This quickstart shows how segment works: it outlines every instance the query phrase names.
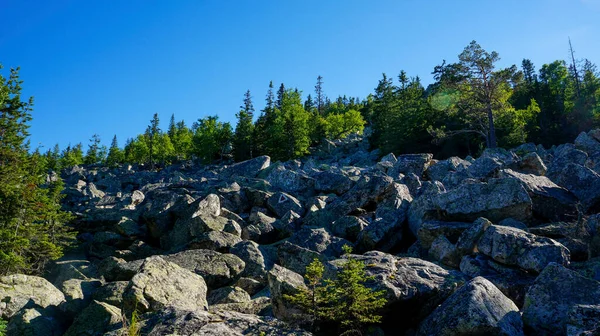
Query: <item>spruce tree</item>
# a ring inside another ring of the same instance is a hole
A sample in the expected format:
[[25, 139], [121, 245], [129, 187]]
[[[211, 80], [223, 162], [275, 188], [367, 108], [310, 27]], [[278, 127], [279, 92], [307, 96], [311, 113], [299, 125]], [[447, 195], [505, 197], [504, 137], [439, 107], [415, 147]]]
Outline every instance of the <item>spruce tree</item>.
[[234, 159], [239, 162], [250, 159], [253, 155], [252, 150], [253, 149], [252, 138], [253, 130], [254, 126], [252, 122], [254, 110], [253, 104], [252, 103], [250, 91], [245, 92], [244, 103], [240, 108], [242, 108], [236, 116], [238, 120], [235, 131], [233, 143], [234, 149]]
[[100, 163], [103, 159], [102, 155], [101, 142], [100, 136], [98, 134], [94, 134], [90, 140], [90, 144], [88, 146], [88, 150], [84, 158], [84, 164], [93, 164]]
[[69, 237], [64, 223], [70, 218], [67, 214], [61, 211], [59, 202], [63, 183], [59, 180], [42, 187], [46, 179], [44, 159], [39, 153], [29, 154], [28, 135], [28, 123], [31, 119], [30, 111], [33, 105], [33, 99], [21, 101], [21, 83], [17, 69], [10, 70], [10, 77], [6, 80], [0, 73], [0, 275], [19, 272], [40, 274], [47, 261], [60, 257], [63, 247], [68, 245]]
[[106, 165], [113, 167], [118, 165], [124, 163], [125, 159], [123, 150], [119, 149], [117, 137], [115, 134], [114, 136], [111, 143], [106, 161]]
[[152, 120], [150, 124], [146, 130], [146, 136], [148, 151], [148, 162], [150, 165], [151, 169], [154, 169], [155, 162], [159, 145], [161, 130], [159, 127], [159, 122], [160, 124], [158, 113], [155, 113]]

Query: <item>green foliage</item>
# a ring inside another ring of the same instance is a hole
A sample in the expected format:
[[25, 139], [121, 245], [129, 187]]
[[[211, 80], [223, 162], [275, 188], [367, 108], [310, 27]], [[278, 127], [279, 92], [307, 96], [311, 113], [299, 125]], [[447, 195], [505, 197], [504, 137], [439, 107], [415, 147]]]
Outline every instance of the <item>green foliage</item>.
[[184, 121], [179, 121], [176, 125], [173, 135], [169, 135], [173, 146], [175, 160], [182, 160], [189, 159], [191, 155], [193, 147], [193, 136], [192, 132], [186, 125]]
[[8, 324], [8, 322], [0, 318], [0, 336], [4, 336], [6, 335], [6, 331]]
[[341, 113], [329, 114], [325, 119], [326, 135], [328, 139], [338, 139], [343, 138], [353, 133], [362, 133], [365, 123], [360, 112], [353, 109]]
[[80, 165], [84, 163], [84, 159], [82, 147], [82, 143], [78, 143], [76, 146], [72, 147], [69, 145], [62, 153], [60, 162], [60, 166], [63, 168], [72, 167], [76, 165]]
[[[39, 274], [48, 261], [60, 257], [64, 247], [68, 245], [72, 237], [65, 224], [71, 217], [60, 210], [60, 201], [63, 184], [59, 177], [53, 182], [46, 183], [47, 159], [36, 151], [30, 155], [27, 141], [31, 107], [33, 106], [33, 100], [21, 101], [21, 81], [18, 75], [18, 69], [11, 69], [10, 77], [6, 79], [0, 75], [0, 275], [14, 272]], [[71, 148], [67, 153], [74, 154]]]
[[107, 151], [105, 146], [101, 146], [101, 140], [99, 134], [94, 134], [90, 140], [90, 143], [88, 147], [88, 150], [83, 160], [83, 164], [91, 164], [102, 163], [105, 159], [106, 153]]
[[250, 91], [248, 90], [245, 95], [244, 104], [241, 108], [240, 112], [236, 115], [238, 119], [233, 140], [234, 154], [235, 161], [242, 161], [250, 159], [253, 155], [252, 150], [253, 150], [252, 137], [254, 131], [253, 118], [254, 109], [251, 98]]
[[231, 152], [231, 144], [233, 136], [231, 125], [229, 123], [225, 123], [218, 121], [218, 116], [210, 116], [205, 118], [199, 119], [193, 128], [194, 130], [193, 140], [194, 148], [194, 154], [204, 162], [209, 163], [218, 159], [223, 159], [223, 157]]
[[323, 279], [324, 265], [317, 259], [307, 266], [305, 277], [307, 288], [302, 289], [295, 295], [284, 295], [285, 299], [302, 308], [309, 317], [314, 330], [319, 324], [332, 322], [338, 324], [342, 331], [361, 330], [367, 325], [381, 322], [381, 316], [376, 313], [385, 305], [386, 301], [383, 297], [384, 291], [374, 291], [363, 284], [373, 278], [366, 275], [364, 263], [352, 257], [350, 247], [344, 246], [346, 262], [338, 273], [336, 279]]
[[125, 159], [125, 155], [124, 151], [119, 148], [118, 143], [117, 137], [115, 134], [114, 136], [110, 146], [106, 160], [106, 164], [111, 167], [118, 166], [116, 165], [124, 163]]

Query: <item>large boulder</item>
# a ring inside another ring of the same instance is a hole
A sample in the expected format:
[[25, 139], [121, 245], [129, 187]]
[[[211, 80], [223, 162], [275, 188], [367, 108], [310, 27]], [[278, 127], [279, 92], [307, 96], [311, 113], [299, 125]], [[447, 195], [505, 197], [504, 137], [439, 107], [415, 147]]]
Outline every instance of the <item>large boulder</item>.
[[406, 154], [398, 156], [394, 166], [390, 169], [388, 174], [395, 179], [399, 178], [400, 174], [404, 174], [404, 175], [412, 173], [420, 177], [430, 165], [434, 154], [426, 153], [424, 154]]
[[122, 313], [119, 308], [103, 302], [93, 301], [89, 306], [80, 313], [64, 335], [67, 336], [97, 336], [104, 335], [110, 332], [116, 332], [123, 328], [123, 322]]
[[146, 322], [146, 326], [142, 329], [142, 333], [149, 336], [178, 335], [232, 336], [245, 335], [277, 336], [281, 335], [298, 336], [310, 336], [310, 333], [300, 329], [295, 328], [274, 318], [262, 317], [230, 311], [226, 311], [218, 310], [210, 313], [202, 310], [197, 310], [191, 311], [178, 309], [174, 307], [170, 307], [151, 316]]
[[237, 256], [233, 254], [224, 254], [210, 250], [197, 249], [195, 250], [189, 250], [170, 255], [162, 256], [163, 259], [185, 269], [201, 276], [204, 280], [209, 289], [217, 288], [228, 285], [235, 281], [245, 268], [245, 262]]
[[532, 201], [532, 208], [533, 214], [543, 219], [554, 221], [568, 219], [572, 218], [575, 213], [575, 206], [578, 199], [567, 190], [557, 185], [548, 178], [544, 176], [538, 176], [530, 174], [523, 174], [507, 169], [500, 172], [501, 177], [513, 178], [519, 181], [528, 193]]
[[262, 283], [266, 284], [267, 274], [265, 260], [258, 244], [252, 241], [242, 241], [233, 246], [230, 252], [238, 257], [245, 263], [241, 276], [252, 278]]
[[375, 219], [363, 230], [359, 234], [357, 238], [357, 245], [359, 250], [364, 251], [371, 250], [377, 248], [384, 251], [390, 250], [395, 245], [402, 239], [403, 227], [406, 220], [410, 203], [413, 199], [407, 186], [402, 184], [393, 183], [391, 189], [378, 205], [375, 214]]
[[517, 220], [526, 221], [531, 220], [532, 210], [532, 202], [527, 192], [519, 182], [512, 178], [494, 178], [484, 182], [478, 182], [463, 184], [446, 192], [429, 192], [416, 199], [411, 206], [409, 217], [410, 229], [416, 236], [422, 222], [429, 219], [451, 221], [471, 222], [480, 217], [484, 217], [494, 222], [498, 222], [506, 218], [512, 218]]
[[61, 307], [61, 309], [71, 316], [75, 316], [87, 306], [92, 300], [92, 296], [97, 289], [102, 285], [102, 281], [93, 279], [87, 280], [71, 279], [63, 282], [59, 288], [64, 294], [66, 301]]
[[260, 156], [255, 158], [245, 161], [234, 164], [228, 167], [221, 172], [222, 176], [231, 177], [235, 177], [240, 176], [252, 178], [256, 177], [262, 170], [269, 167], [271, 161], [269, 156]]
[[241, 288], [233, 286], [229, 286], [227, 287], [223, 287], [210, 292], [207, 298], [209, 305], [223, 304], [234, 303], [242, 303], [251, 301], [251, 298], [249, 294]]
[[[400, 329], [414, 327], [457, 289], [468, 280], [466, 276], [457, 271], [448, 270], [438, 265], [421, 259], [406, 257], [398, 258], [386, 253], [371, 251], [361, 255], [351, 256], [365, 263], [367, 275], [375, 277], [366, 285], [376, 290], [383, 290], [387, 302], [384, 308], [384, 323], [393, 323], [397, 321], [404, 321]], [[335, 264], [344, 261], [342, 259], [331, 262]]]
[[505, 295], [509, 298], [519, 307], [523, 307], [526, 292], [536, 279], [534, 275], [515, 267], [512, 267], [501, 264], [486, 256], [481, 254], [469, 255], [463, 257], [460, 264], [460, 271], [465, 274], [473, 278], [480, 276], [485, 278], [494, 284]]
[[440, 236], [445, 236], [450, 242], [456, 243], [461, 234], [472, 226], [472, 223], [458, 222], [446, 222], [433, 220], [429, 220], [422, 223], [418, 231], [417, 236], [423, 249], [428, 249], [435, 240]]
[[6, 329], [6, 335], [31, 336], [62, 336], [66, 330], [64, 318], [63, 320], [60, 312], [54, 307], [50, 306], [49, 308], [43, 309], [39, 307], [25, 308], [22, 309], [14, 315], [11, 318]]
[[503, 264], [514, 265], [526, 270], [539, 273], [550, 263], [554, 262], [566, 266], [570, 263], [570, 254], [568, 249], [561, 244], [549, 238], [537, 236], [515, 228], [502, 226], [492, 225], [484, 233], [478, 243], [477, 247], [480, 252]]
[[500, 335], [511, 336], [524, 335], [523, 324], [517, 306], [489, 281], [482, 277], [476, 277], [465, 284], [453, 294], [430, 315], [423, 321], [417, 335], [440, 335], [444, 336], [457, 335]]
[[556, 184], [567, 189], [575, 195], [581, 202], [585, 210], [590, 213], [594, 213], [600, 211], [600, 175], [592, 170], [579, 164], [569, 163], [555, 173], [552, 179]]
[[330, 171], [326, 171], [318, 174], [314, 176], [316, 181], [315, 184], [315, 191], [327, 194], [328, 193], [333, 193], [337, 195], [341, 195], [350, 190], [354, 182], [346, 175], [341, 172]]
[[265, 179], [276, 189], [291, 193], [302, 193], [307, 192], [313, 189], [315, 182], [315, 180], [309, 176], [300, 172], [288, 169], [282, 164], [276, 164], [263, 171], [266, 173]]
[[168, 306], [180, 307], [182, 309], [207, 309], [208, 305], [206, 298], [207, 288], [205, 281], [202, 277], [173, 263], [166, 261], [157, 255], [146, 259], [141, 266], [138, 273], [133, 277], [123, 297], [125, 306], [130, 310], [137, 309], [142, 312], [151, 311], [157, 311], [163, 309]]
[[271, 294], [273, 313], [274, 316], [280, 319], [287, 320], [294, 320], [298, 314], [302, 313], [300, 309], [289, 302], [288, 300], [284, 299], [284, 295], [293, 295], [299, 292], [300, 289], [306, 287], [303, 277], [297, 273], [275, 264], [274, 267], [269, 271], [268, 275], [269, 289]]
[[49, 306], [57, 306], [64, 302], [65, 298], [62, 292], [55, 287], [48, 281], [41, 277], [18, 274], [0, 277], [0, 318], [7, 319], [12, 316], [22, 308], [26, 306], [30, 301], [40, 307], [45, 308]]
[[303, 215], [304, 210], [299, 200], [289, 194], [281, 192], [277, 192], [270, 197], [267, 202], [268, 209], [274, 212], [278, 218], [282, 217], [289, 211], [293, 211], [299, 215]]
[[554, 263], [547, 266], [539, 276], [527, 293], [523, 310], [523, 321], [528, 332], [533, 335], [566, 335], [570, 311], [580, 305], [593, 305], [597, 306], [600, 301], [600, 282], [585, 277], [560, 265]]

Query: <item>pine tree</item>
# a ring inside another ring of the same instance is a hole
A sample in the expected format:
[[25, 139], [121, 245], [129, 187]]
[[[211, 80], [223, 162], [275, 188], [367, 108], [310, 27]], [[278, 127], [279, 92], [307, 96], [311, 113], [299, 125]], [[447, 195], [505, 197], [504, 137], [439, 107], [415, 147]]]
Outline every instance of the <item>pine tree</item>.
[[351, 256], [352, 249], [346, 244], [344, 250], [347, 261], [343, 266], [341, 271], [337, 273], [337, 278], [334, 282], [334, 289], [336, 293], [335, 305], [333, 320], [340, 322], [343, 331], [353, 330], [361, 330], [365, 324], [380, 323], [382, 317], [376, 313], [385, 305], [384, 291], [374, 291], [363, 284], [368, 281], [374, 278], [367, 276], [365, 269], [365, 264]]
[[125, 159], [124, 152], [119, 148], [118, 143], [117, 137], [115, 134], [114, 136], [111, 143], [106, 161], [106, 165], [113, 167], [118, 165], [124, 163]]
[[250, 159], [253, 155], [252, 150], [253, 150], [252, 137], [254, 126], [252, 122], [254, 110], [249, 89], [245, 94], [244, 101], [244, 105], [240, 106], [241, 110], [236, 116], [238, 120], [235, 131], [233, 143], [234, 149], [234, 159], [239, 162]]
[[175, 133], [173, 137], [171, 137], [171, 141], [173, 145], [174, 151], [174, 156], [176, 160], [183, 160], [188, 159], [191, 157], [193, 146], [192, 135], [193, 137], [192, 131], [186, 126], [185, 121], [182, 120], [178, 122], [177, 121]]
[[70, 219], [69, 215], [61, 211], [59, 202], [62, 188], [62, 181], [53, 182], [43, 188], [46, 176], [46, 169], [44, 157], [35, 152], [30, 156], [28, 141], [28, 123], [31, 119], [30, 113], [34, 100], [21, 101], [21, 86], [22, 82], [18, 77], [18, 68], [10, 70], [10, 77], [6, 80], [0, 73], [0, 275], [19, 272], [40, 274], [47, 261], [60, 257], [63, 247], [69, 243], [69, 236], [64, 223]]
[[172, 114], [170, 120], [168, 131], [167, 133], [172, 140], [175, 135], [177, 130], [177, 128], [175, 120], [175, 116], [176, 115]]
[[159, 118], [158, 113], [155, 113], [152, 120], [151, 119], [151, 124], [147, 127], [146, 134], [147, 143], [148, 151], [148, 162], [150, 165], [151, 169], [154, 169], [155, 162], [159, 145], [157, 144], [160, 140], [161, 130], [159, 127]]
[[316, 96], [315, 97], [316, 101], [315, 101], [318, 114], [321, 115], [325, 114], [324, 113], [325, 107], [325, 102], [327, 99], [323, 91], [323, 77], [319, 75], [317, 78], [317, 82], [315, 86], [315, 92]]
[[194, 131], [193, 141], [194, 145], [194, 154], [204, 162], [206, 163], [210, 163], [218, 159], [222, 159], [229, 153], [233, 135], [231, 124], [218, 121], [218, 116], [210, 116], [199, 120], [193, 127]]
[[94, 134], [90, 140], [90, 144], [88, 146], [88, 150], [84, 158], [84, 164], [93, 164], [100, 163], [103, 158], [101, 146], [101, 140], [99, 134]]
[[301, 100], [300, 93], [296, 90], [286, 90], [282, 95], [282, 105], [280, 110], [276, 108], [276, 114], [281, 116], [276, 121], [272, 128], [271, 149], [274, 153], [275, 158], [285, 160], [295, 158], [306, 154], [310, 143], [310, 129], [308, 124], [310, 116], [304, 109]]
[[265, 106], [257, 120], [254, 126], [252, 139], [254, 156], [267, 155], [268, 153], [267, 144], [269, 136], [268, 131], [268, 126], [272, 124], [274, 117], [274, 109], [275, 99], [273, 90], [274, 88], [272, 80], [270, 81], [269, 86], [265, 100]]

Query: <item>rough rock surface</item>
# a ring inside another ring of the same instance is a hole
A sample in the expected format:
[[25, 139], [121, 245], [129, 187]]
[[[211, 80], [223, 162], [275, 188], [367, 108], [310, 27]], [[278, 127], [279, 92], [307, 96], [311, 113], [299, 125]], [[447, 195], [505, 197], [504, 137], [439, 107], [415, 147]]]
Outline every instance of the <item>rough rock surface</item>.
[[0, 277], [0, 317], [5, 319], [9, 318], [16, 313], [22, 308], [26, 306], [30, 301], [43, 308], [50, 306], [57, 306], [65, 301], [64, 294], [45, 279], [40, 277], [17, 274]]
[[548, 264], [552, 262], [567, 266], [570, 261], [570, 254], [568, 249], [561, 244], [549, 238], [539, 237], [535, 235], [515, 228], [492, 225], [485, 232], [479, 241], [478, 246], [479, 251], [488, 256], [501, 263], [518, 266], [526, 270], [540, 273]]
[[145, 260], [141, 266], [138, 273], [132, 278], [123, 296], [125, 305], [130, 309], [137, 309], [142, 312], [149, 311], [157, 311], [169, 306], [179, 307], [182, 309], [207, 309], [208, 305], [206, 298], [207, 288], [205, 281], [202, 277], [175, 264], [166, 261], [156, 255]]
[[570, 311], [580, 305], [597, 305], [600, 300], [600, 282], [587, 278], [558, 264], [549, 264], [538, 277], [527, 293], [523, 310], [523, 321], [528, 332], [537, 335], [566, 335]]
[[440, 305], [428, 318], [423, 321], [417, 335], [509, 335], [513, 336], [524, 335], [523, 324], [517, 306], [489, 281], [482, 277], [476, 277], [465, 284]]

